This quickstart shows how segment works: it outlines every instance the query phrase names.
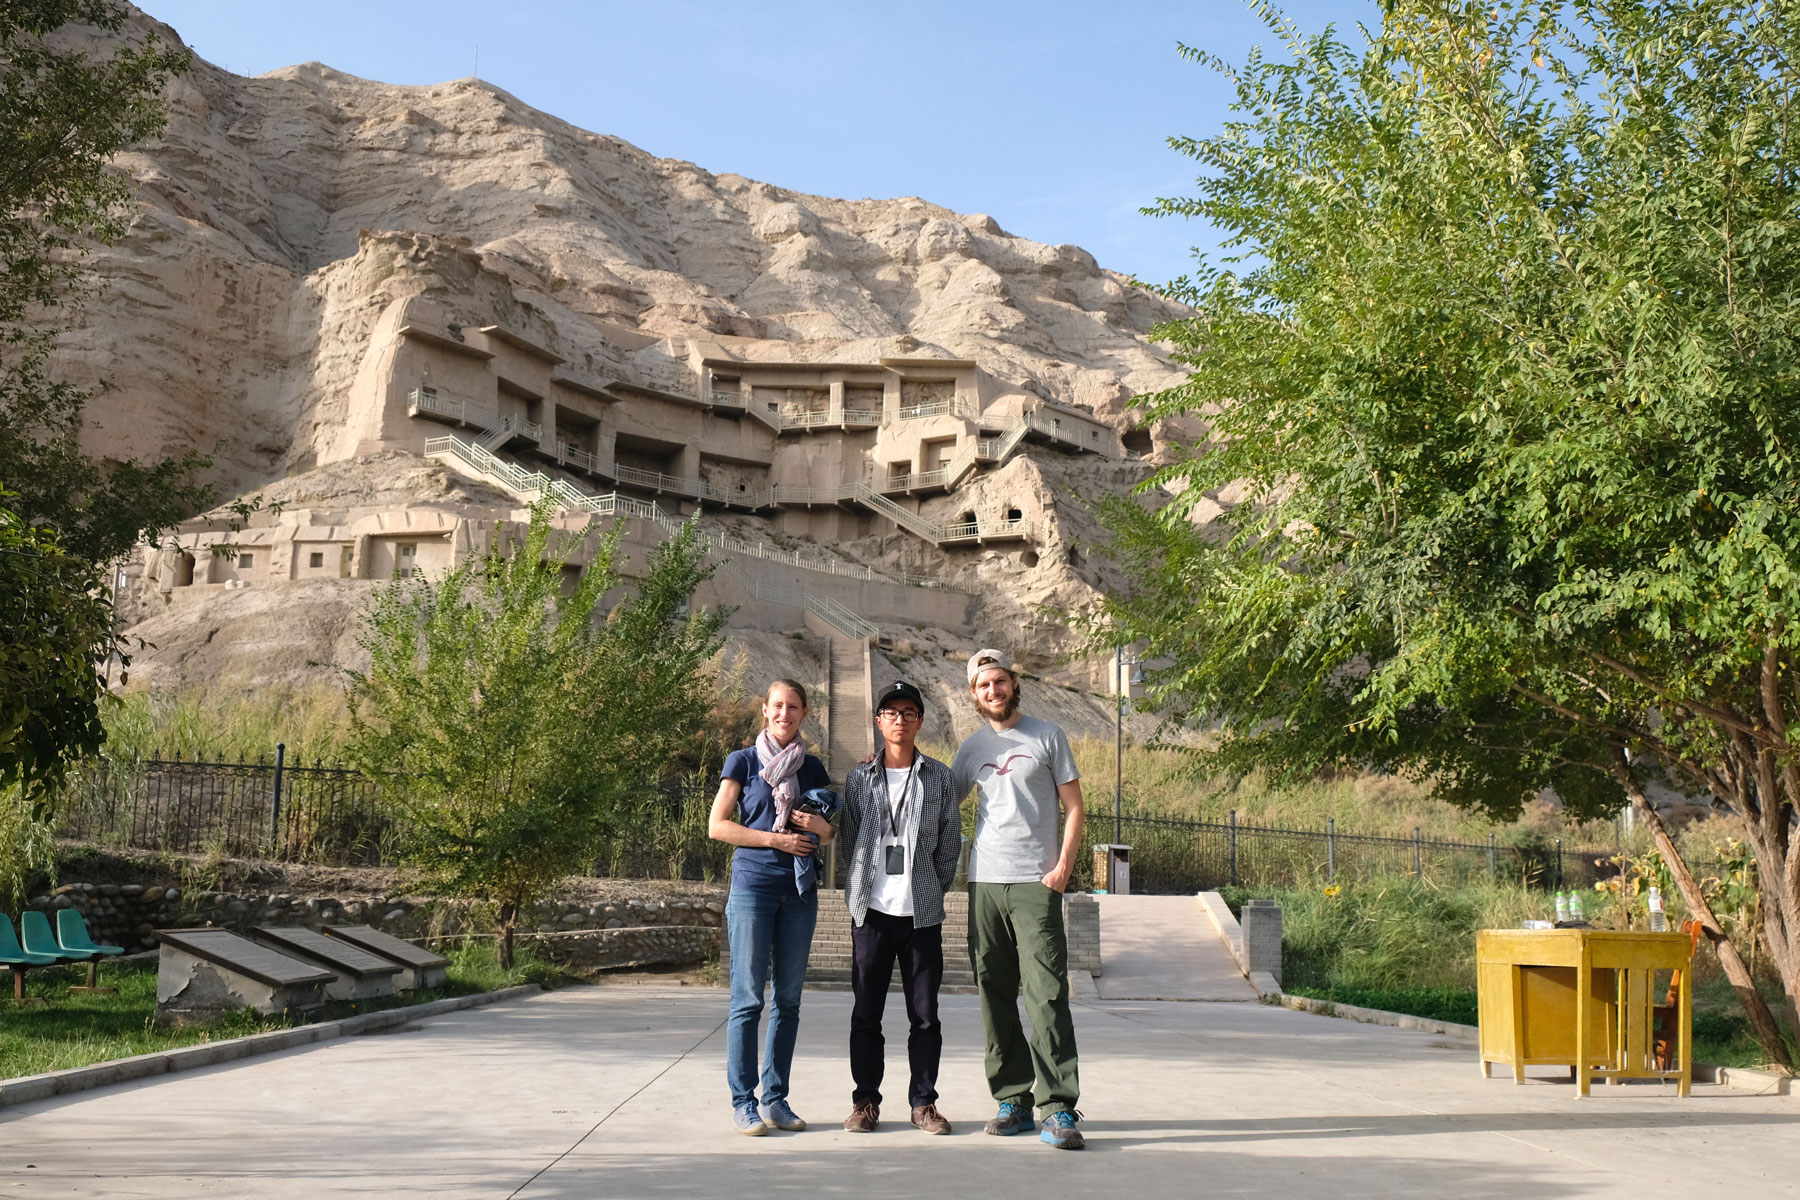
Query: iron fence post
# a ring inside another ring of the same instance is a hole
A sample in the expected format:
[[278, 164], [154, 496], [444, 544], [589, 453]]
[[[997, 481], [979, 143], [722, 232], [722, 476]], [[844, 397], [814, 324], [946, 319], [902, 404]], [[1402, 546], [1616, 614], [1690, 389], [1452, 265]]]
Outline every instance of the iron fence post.
[[277, 743], [270, 812], [270, 851], [275, 852], [279, 846], [279, 826], [284, 775], [285, 743]]
[[1237, 825], [1236, 809], [1230, 810], [1228, 819], [1229, 871], [1229, 881], [1231, 885], [1236, 886], [1238, 882]]
[[1327, 822], [1326, 841], [1328, 878], [1328, 883], [1335, 883], [1335, 819], [1329, 816]]
[[1422, 879], [1422, 848], [1421, 827], [1415, 824], [1414, 836], [1413, 840], [1415, 853], [1415, 879]]
[[1497, 863], [1495, 834], [1490, 832], [1488, 840], [1488, 865], [1491, 881], [1497, 877]]
[[1563, 852], [1562, 839], [1559, 837], [1555, 839], [1556, 859], [1556, 886], [1559, 891], [1564, 885]]

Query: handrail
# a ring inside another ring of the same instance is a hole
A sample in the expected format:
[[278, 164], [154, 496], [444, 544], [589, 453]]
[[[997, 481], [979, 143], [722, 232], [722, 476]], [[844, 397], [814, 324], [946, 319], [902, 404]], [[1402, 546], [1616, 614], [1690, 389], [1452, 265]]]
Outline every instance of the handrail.
[[[524, 496], [549, 495], [565, 508], [600, 515], [629, 515], [652, 520], [668, 530], [678, 531], [685, 522], [663, 511], [656, 504], [615, 493], [598, 496], [584, 494], [565, 481], [540, 473], [528, 471], [460, 438], [448, 435], [427, 440], [423, 451], [428, 456], [448, 455], [495, 479], [514, 492]], [[713, 550], [745, 555], [821, 573], [872, 581], [887, 579], [869, 567], [844, 562], [840, 559], [805, 555], [797, 551], [789, 551], [699, 529], [698, 538]]]
[[948, 400], [928, 401], [911, 404], [901, 404], [896, 411], [895, 420], [907, 420], [939, 415], [953, 414], [967, 417], [971, 415], [971, 407], [959, 397]]
[[748, 402], [746, 397], [740, 392], [731, 392], [714, 389], [709, 393], [710, 401], [713, 405], [718, 406], [738, 408], [745, 408]]
[[875, 624], [863, 618], [834, 598], [806, 594], [803, 599], [806, 610], [816, 615], [838, 632], [854, 640], [868, 641], [877, 638], [879, 631]]
[[444, 398], [434, 388], [418, 387], [408, 392], [408, 403], [411, 408], [450, 417], [460, 422], [466, 420], [466, 402], [460, 398]]

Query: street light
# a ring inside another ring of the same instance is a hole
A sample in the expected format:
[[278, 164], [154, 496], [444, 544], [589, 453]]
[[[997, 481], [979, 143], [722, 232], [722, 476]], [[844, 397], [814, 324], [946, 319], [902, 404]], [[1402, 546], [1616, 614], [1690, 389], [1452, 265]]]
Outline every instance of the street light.
[[[1134, 656], [1129, 656], [1124, 645], [1116, 647], [1116, 659], [1114, 680], [1116, 717], [1115, 740], [1115, 826], [1113, 842], [1115, 846], [1122, 843], [1122, 732], [1123, 716], [1130, 702], [1130, 687], [1146, 682], [1140, 661]], [[1132, 669], [1129, 678], [1126, 673], [1127, 665]]]

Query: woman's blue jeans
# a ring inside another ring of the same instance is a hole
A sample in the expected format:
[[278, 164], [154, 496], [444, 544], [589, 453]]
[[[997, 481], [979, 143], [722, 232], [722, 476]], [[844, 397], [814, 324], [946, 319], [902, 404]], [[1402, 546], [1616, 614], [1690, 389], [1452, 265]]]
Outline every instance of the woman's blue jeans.
[[787, 1098], [803, 987], [817, 915], [818, 893], [816, 888], [803, 895], [793, 892], [778, 894], [732, 889], [726, 907], [730, 954], [730, 1005], [726, 1034], [728, 1083], [734, 1108], [757, 1102], [757, 1040], [765, 987], [773, 974], [773, 1002], [761, 1072], [761, 1104], [768, 1105]]

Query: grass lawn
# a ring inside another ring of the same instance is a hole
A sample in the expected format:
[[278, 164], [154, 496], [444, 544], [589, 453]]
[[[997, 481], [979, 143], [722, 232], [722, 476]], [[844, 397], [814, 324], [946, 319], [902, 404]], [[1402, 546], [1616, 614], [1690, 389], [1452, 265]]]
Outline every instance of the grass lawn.
[[0, 1079], [14, 1078], [195, 1044], [491, 990], [520, 983], [554, 984], [560, 976], [555, 967], [521, 950], [511, 971], [500, 970], [494, 945], [480, 941], [451, 951], [447, 982], [442, 987], [389, 998], [352, 1003], [336, 1001], [305, 1015], [263, 1017], [246, 1009], [209, 1025], [164, 1030], [154, 1025], [157, 974], [153, 963], [102, 965], [101, 983], [119, 988], [116, 994], [68, 992], [68, 984], [80, 982], [84, 967], [34, 971], [27, 976], [27, 994], [45, 998], [44, 1005], [15, 1006], [8, 998], [0, 1004]]

